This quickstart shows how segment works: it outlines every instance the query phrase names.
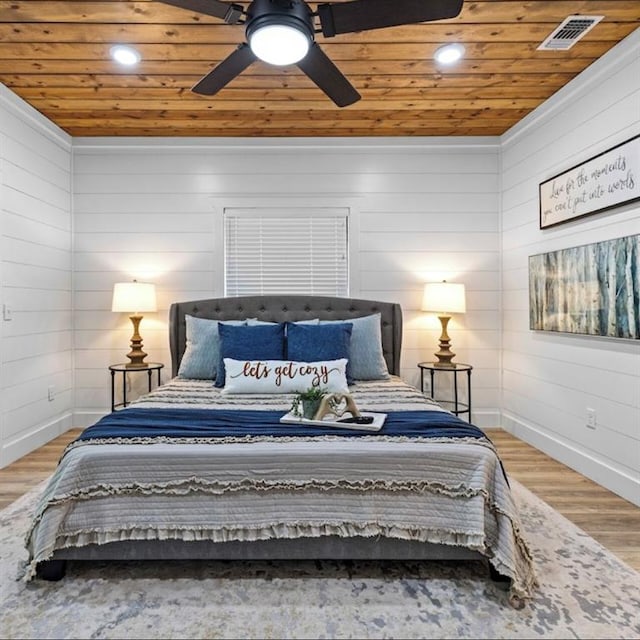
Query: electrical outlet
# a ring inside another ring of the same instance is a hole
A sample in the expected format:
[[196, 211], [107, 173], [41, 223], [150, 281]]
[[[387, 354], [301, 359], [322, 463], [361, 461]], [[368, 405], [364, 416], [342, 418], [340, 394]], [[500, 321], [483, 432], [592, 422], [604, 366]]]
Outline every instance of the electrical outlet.
[[12, 310], [8, 305], [4, 304], [3, 305], [3, 320], [6, 321], [11, 321], [12, 319]]
[[586, 423], [587, 428], [594, 429], [596, 428], [596, 414], [595, 410], [591, 408], [587, 408], [586, 410], [587, 414], [587, 418]]
[[55, 394], [56, 390], [54, 385], [52, 385], [48, 387], [47, 396], [49, 401], [53, 401], [55, 398]]

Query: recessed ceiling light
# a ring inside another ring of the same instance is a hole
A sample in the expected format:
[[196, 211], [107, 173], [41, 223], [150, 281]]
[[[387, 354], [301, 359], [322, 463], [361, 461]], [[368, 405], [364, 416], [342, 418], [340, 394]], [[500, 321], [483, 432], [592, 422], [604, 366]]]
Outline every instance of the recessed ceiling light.
[[111, 57], [117, 62], [123, 65], [131, 66], [137, 64], [141, 58], [140, 54], [132, 47], [119, 45], [111, 47], [110, 51]]
[[440, 47], [435, 51], [434, 57], [437, 62], [443, 64], [451, 64], [461, 59], [465, 52], [465, 49], [463, 45], [458, 43], [450, 43], [452, 44], [447, 44]]

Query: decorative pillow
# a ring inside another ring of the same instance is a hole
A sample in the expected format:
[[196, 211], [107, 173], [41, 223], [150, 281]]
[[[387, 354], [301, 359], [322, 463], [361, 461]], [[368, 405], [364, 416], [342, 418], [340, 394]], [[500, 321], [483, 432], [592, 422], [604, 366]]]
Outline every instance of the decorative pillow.
[[220, 342], [220, 350], [215, 387], [225, 387], [225, 373], [224, 358], [230, 358], [238, 360], [282, 360], [284, 356], [284, 323], [270, 325], [248, 326], [226, 326], [221, 324], [219, 328]]
[[[179, 366], [178, 377], [182, 378], [203, 379], [215, 380], [219, 358], [219, 344], [218, 321], [185, 315], [186, 327], [186, 347]], [[237, 321], [225, 321], [224, 324], [245, 325], [244, 319]]]
[[224, 358], [226, 381], [223, 393], [227, 394], [258, 393], [266, 394], [277, 393], [292, 393], [304, 391], [310, 387], [319, 387], [333, 393], [348, 393], [346, 374], [347, 359], [341, 359], [332, 361], [302, 362], [275, 360], [237, 360], [229, 358]]
[[[352, 328], [351, 323], [320, 324], [316, 326], [291, 323], [287, 323], [287, 359], [302, 362], [310, 362], [343, 359], [348, 359]], [[347, 379], [350, 384], [352, 380], [350, 370], [350, 364], [347, 363]]]
[[[389, 379], [389, 375], [387, 365], [383, 355], [381, 329], [381, 313], [350, 319], [349, 323], [353, 324], [349, 352], [349, 374], [355, 380]], [[321, 321], [320, 326], [334, 324], [344, 321]]]
[[[263, 321], [256, 318], [251, 318], [247, 319], [247, 326], [256, 326], [268, 324], [277, 324], [274, 322]], [[316, 325], [320, 322], [318, 318], [315, 319], [296, 321], [292, 324], [303, 324]], [[286, 334], [286, 327], [285, 332]]]

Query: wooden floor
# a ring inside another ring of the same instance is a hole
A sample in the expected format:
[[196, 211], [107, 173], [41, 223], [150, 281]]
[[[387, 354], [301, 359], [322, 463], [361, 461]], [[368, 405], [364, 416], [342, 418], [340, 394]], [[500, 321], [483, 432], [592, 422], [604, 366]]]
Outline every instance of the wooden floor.
[[[498, 449], [508, 474], [517, 480], [635, 569], [640, 571], [640, 509], [502, 430], [491, 430], [488, 434]], [[56, 439], [5, 468], [0, 470], [0, 508], [5, 507], [51, 474], [64, 447], [79, 434], [80, 430], [76, 429], [67, 432]]]

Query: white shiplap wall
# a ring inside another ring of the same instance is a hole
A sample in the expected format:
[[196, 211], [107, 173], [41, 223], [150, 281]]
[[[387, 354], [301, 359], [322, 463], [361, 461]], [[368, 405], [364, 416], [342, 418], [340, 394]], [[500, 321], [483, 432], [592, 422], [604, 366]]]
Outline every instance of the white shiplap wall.
[[0, 167], [1, 301], [7, 313], [1, 317], [0, 391], [1, 395], [0, 466], [5, 465], [71, 427], [72, 409], [72, 233], [71, 196], [71, 138], [0, 85]]
[[144, 318], [141, 331], [149, 357], [169, 364], [165, 321], [170, 302], [222, 295], [221, 219], [224, 207], [350, 206], [351, 213], [351, 296], [401, 302], [405, 316], [403, 375], [410, 383], [418, 382], [416, 362], [432, 359], [439, 333], [438, 321], [418, 311], [423, 282], [445, 278], [467, 284], [469, 312], [452, 321], [450, 330], [458, 360], [473, 363], [474, 418], [482, 425], [498, 425], [499, 379], [499, 149], [495, 138], [469, 139], [389, 140], [215, 140], [75, 139], [75, 318], [76, 408], [87, 420], [108, 407], [107, 364], [123, 360], [131, 332], [129, 318], [109, 312], [113, 282], [134, 278], [147, 279], [158, 284], [160, 311]]
[[[503, 137], [502, 166], [503, 194], [502, 202], [503, 320], [503, 425], [513, 433], [632, 501], [640, 505], [640, 342], [528, 331], [528, 256], [535, 254], [640, 233], [640, 203], [629, 204], [549, 229], [538, 230], [538, 183], [640, 133], [640, 34], [638, 30]], [[597, 424], [595, 431], [586, 427], [587, 407], [596, 410]]]

